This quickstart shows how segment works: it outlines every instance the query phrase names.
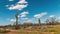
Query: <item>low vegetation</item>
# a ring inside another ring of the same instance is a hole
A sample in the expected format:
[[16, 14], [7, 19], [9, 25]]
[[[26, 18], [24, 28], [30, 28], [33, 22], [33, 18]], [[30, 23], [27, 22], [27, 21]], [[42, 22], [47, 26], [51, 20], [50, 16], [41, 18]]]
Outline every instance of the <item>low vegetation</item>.
[[43, 25], [41, 30], [39, 29], [34, 29], [30, 27], [30, 29], [25, 29], [13, 30], [9, 31], [11, 30], [0, 30], [0, 33], [4, 33], [9, 34], [9, 33], [13, 34], [11, 33], [16, 34], [42, 34], [40, 33], [46, 34], [50, 33], [51, 34], [60, 34], [60, 25], [55, 25], [54, 27], [50, 27], [46, 26], [48, 27], [45, 26], [45, 28]]

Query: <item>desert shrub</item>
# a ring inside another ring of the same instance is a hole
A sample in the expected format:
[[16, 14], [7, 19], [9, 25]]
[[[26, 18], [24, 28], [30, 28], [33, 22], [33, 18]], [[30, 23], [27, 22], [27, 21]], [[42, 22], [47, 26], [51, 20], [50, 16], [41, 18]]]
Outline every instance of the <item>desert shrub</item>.
[[10, 30], [0, 30], [0, 33], [5, 33], [10, 32]]
[[56, 30], [49, 30], [49, 32], [56, 32]]
[[41, 30], [45, 32], [48, 32], [48, 29], [45, 27], [41, 27]]

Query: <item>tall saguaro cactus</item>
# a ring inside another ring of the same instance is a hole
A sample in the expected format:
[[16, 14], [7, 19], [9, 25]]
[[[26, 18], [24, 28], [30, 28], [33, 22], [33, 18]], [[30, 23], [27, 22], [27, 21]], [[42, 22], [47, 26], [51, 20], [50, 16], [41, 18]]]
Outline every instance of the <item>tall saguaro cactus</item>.
[[38, 22], [40, 27], [40, 34], [42, 34], [42, 31], [41, 22], [40, 18], [38, 18]]
[[38, 19], [39, 26], [41, 26], [41, 22], [39, 18]]
[[18, 11], [15, 16], [16, 18], [16, 27], [15, 27], [17, 30], [18, 26]]

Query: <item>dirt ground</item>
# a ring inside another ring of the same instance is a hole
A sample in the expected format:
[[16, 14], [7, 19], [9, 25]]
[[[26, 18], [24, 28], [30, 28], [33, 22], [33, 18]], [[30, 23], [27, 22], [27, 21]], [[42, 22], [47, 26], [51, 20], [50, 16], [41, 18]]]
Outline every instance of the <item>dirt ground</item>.
[[16, 30], [12, 31], [4, 34], [54, 34], [54, 32], [41, 32], [41, 33], [37, 31], [25, 31]]

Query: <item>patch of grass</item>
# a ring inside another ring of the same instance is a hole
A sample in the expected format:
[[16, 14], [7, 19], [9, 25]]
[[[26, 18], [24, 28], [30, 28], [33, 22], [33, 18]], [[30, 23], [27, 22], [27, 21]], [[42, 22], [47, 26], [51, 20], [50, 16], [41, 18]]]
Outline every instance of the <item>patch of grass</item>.
[[[57, 27], [49, 28], [43, 28], [43, 31], [42, 31], [39, 29], [27, 29], [17, 30], [20, 32], [17, 34], [40, 34], [41, 32], [45, 34], [46, 33], [53, 32], [55, 34], [60, 34], [60, 26], [55, 26]], [[4, 32], [6, 31], [1, 31]]]

